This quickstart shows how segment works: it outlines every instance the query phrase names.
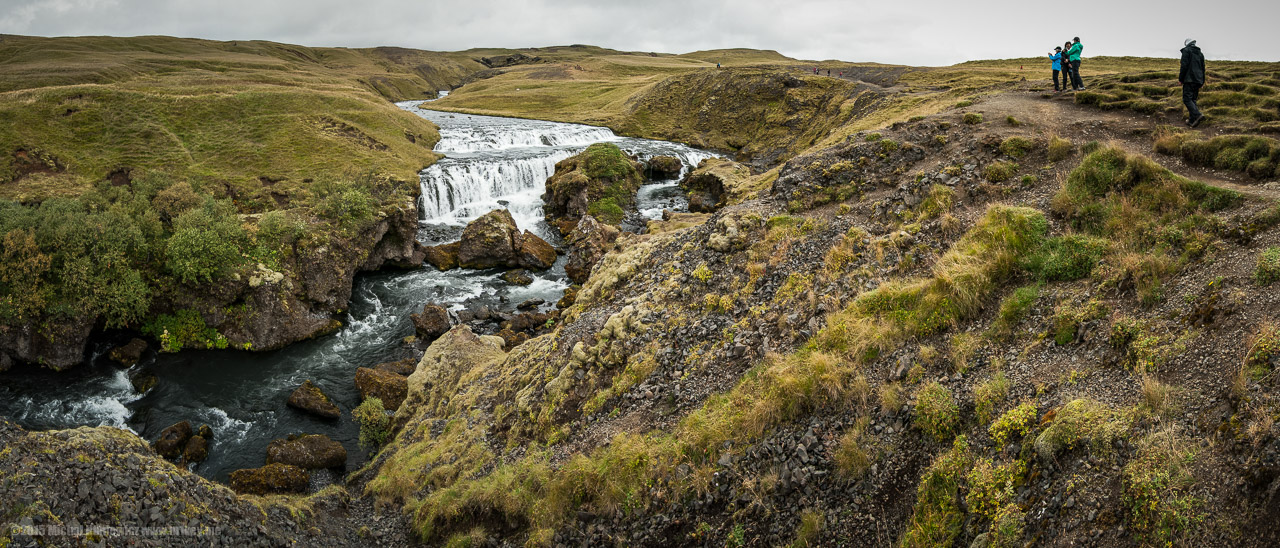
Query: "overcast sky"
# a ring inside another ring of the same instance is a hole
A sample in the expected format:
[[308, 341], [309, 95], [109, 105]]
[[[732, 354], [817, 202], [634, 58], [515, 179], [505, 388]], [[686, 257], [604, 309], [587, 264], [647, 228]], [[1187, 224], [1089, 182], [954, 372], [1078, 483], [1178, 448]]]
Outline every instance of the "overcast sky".
[[361, 47], [387, 45], [437, 50], [459, 50], [474, 47], [529, 47], [583, 43], [625, 50], [679, 53], [705, 49], [740, 47], [775, 50], [797, 59], [833, 59], [919, 65], [946, 65], [966, 60], [1036, 56], [1078, 34], [1085, 45], [1085, 55], [1177, 56], [1184, 38], [1196, 38], [1209, 59], [1280, 61], [1280, 46], [1276, 42], [1280, 3], [1275, 0], [1167, 0], [1156, 2], [1077, 0], [1057, 2], [886, 0], [871, 2], [823, 0], [647, 0], [643, 1], [577, 0], [0, 0], [0, 33], [45, 36], [111, 35], [130, 36], [155, 34], [225, 40], [260, 39], [304, 45]]

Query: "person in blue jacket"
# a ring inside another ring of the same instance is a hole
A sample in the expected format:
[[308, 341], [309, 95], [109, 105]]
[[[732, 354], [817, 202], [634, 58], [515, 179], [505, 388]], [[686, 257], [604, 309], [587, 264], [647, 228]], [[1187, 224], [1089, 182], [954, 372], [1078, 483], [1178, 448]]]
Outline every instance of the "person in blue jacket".
[[1066, 53], [1070, 61], [1071, 67], [1071, 75], [1073, 87], [1076, 91], [1083, 91], [1085, 88], [1079, 70], [1081, 59], [1081, 52], [1083, 47], [1079, 37], [1075, 37], [1070, 48]]
[[[1052, 75], [1055, 88], [1055, 92], [1060, 92], [1059, 77], [1062, 67], [1062, 47], [1055, 47], [1055, 51], [1048, 55], [1052, 62]], [[1065, 88], [1066, 77], [1062, 80]]]

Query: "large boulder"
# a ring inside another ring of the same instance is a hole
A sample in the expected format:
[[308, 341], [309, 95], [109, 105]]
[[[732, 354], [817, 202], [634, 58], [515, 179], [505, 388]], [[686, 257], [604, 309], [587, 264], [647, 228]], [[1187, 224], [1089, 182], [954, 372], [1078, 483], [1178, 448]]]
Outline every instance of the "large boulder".
[[417, 358], [405, 358], [407, 359], [377, 364], [374, 368], [380, 370], [407, 377], [413, 373], [416, 369], [418, 362]]
[[583, 216], [573, 231], [566, 240], [569, 250], [565, 267], [566, 273], [575, 284], [583, 284], [589, 277], [592, 269], [614, 243], [620, 232], [616, 227], [600, 223], [591, 215]]
[[307, 469], [339, 468], [345, 465], [347, 458], [347, 452], [341, 444], [323, 435], [313, 434], [299, 437], [290, 435], [288, 439], [281, 439], [271, 442], [267, 449], [267, 464], [280, 463]]
[[557, 163], [555, 173], [546, 181], [543, 199], [547, 219], [565, 235], [569, 234], [583, 216], [591, 215], [604, 224], [619, 225], [629, 211], [634, 210], [636, 193], [643, 181], [643, 167], [611, 143], [598, 143], [590, 146], [581, 153]]
[[655, 180], [670, 179], [674, 179], [679, 177], [683, 169], [683, 162], [675, 156], [663, 156], [655, 156], [649, 159], [645, 165], [647, 177]]
[[208, 440], [200, 435], [195, 435], [190, 438], [185, 445], [182, 453], [184, 462], [191, 463], [203, 461], [208, 455]]
[[122, 366], [127, 367], [133, 366], [139, 362], [144, 351], [146, 350], [147, 344], [144, 340], [138, 338], [134, 338], [126, 344], [114, 348], [108, 353], [108, 357]]
[[405, 398], [407, 390], [406, 377], [387, 371], [368, 368], [358, 368], [355, 377], [355, 384], [363, 399], [377, 397], [382, 401], [385, 409], [393, 410], [398, 408]]
[[425, 262], [434, 266], [438, 269], [444, 271], [450, 270], [459, 266], [458, 257], [460, 242], [455, 242], [433, 246], [427, 246], [423, 248], [425, 255]]
[[193, 434], [193, 429], [189, 421], [182, 421], [164, 429], [157, 440], [153, 444], [155, 451], [162, 456], [170, 458], [174, 458], [180, 456], [185, 448], [187, 443]]
[[273, 463], [260, 468], [235, 470], [230, 475], [230, 484], [233, 490], [241, 494], [264, 495], [274, 493], [300, 493], [306, 490], [311, 475], [304, 469], [295, 466], [279, 463]]
[[426, 304], [421, 313], [409, 315], [418, 337], [425, 343], [430, 343], [450, 329], [451, 325], [449, 314], [445, 308], [434, 304]]
[[287, 405], [326, 419], [337, 419], [341, 417], [341, 411], [323, 391], [310, 380], [307, 380], [290, 395]]
[[509, 211], [503, 209], [489, 212], [468, 224], [458, 244], [458, 264], [463, 267], [479, 269], [501, 267], [543, 270], [551, 267], [556, 257], [554, 247], [529, 231], [520, 232]]

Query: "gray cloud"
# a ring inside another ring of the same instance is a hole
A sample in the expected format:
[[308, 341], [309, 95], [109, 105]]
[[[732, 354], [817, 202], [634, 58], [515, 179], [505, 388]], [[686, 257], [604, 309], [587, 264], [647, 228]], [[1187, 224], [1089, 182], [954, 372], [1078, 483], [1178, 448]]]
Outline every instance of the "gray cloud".
[[212, 2], [193, 0], [0, 0], [0, 32], [43, 36], [102, 35], [127, 36], [156, 34], [224, 40], [259, 39], [307, 45], [360, 47], [390, 45], [439, 50], [457, 50], [478, 47], [526, 47], [580, 43], [629, 50], [681, 53], [695, 50], [736, 47], [771, 49], [800, 59], [833, 59], [940, 66], [966, 60], [1036, 56], [1077, 34], [1086, 45], [1086, 55], [1176, 56], [1184, 38], [1195, 37], [1209, 58], [1280, 61], [1280, 49], [1268, 43], [1280, 14], [1280, 3], [1234, 0], [1211, 2], [1180, 0], [1138, 4], [1114, 0], [1081, 0], [1068, 3], [922, 1], [882, 0], [875, 2], [812, 0], [789, 2], [754, 0], [649, 0], [645, 2], [618, 2], [606, 0], [466, 0], [414, 2], [406, 0], [227, 0]]

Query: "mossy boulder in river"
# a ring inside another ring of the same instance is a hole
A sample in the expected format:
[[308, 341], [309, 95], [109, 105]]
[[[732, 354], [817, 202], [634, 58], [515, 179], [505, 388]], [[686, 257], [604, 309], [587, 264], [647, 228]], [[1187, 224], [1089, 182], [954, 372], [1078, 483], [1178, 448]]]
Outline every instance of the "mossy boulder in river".
[[509, 211], [503, 209], [492, 211], [474, 220], [465, 228], [458, 247], [458, 262], [461, 267], [479, 269], [499, 267], [516, 267], [539, 270], [550, 268], [556, 259], [555, 249], [545, 241], [527, 230], [521, 233]]
[[180, 456], [185, 448], [188, 441], [193, 436], [193, 429], [189, 421], [181, 421], [163, 430], [159, 438], [155, 441], [154, 446], [155, 451], [162, 456], [171, 458]]
[[449, 313], [445, 308], [435, 304], [425, 304], [421, 313], [409, 315], [415, 327], [415, 331], [423, 343], [429, 343], [445, 333], [451, 328]]
[[341, 411], [321, 389], [308, 379], [292, 393], [287, 402], [289, 406], [326, 419], [338, 419], [341, 415]]
[[621, 223], [628, 211], [634, 209], [636, 193], [643, 181], [643, 167], [611, 143], [595, 143], [581, 153], [557, 163], [555, 172], [546, 182], [546, 190], [542, 197], [548, 220], [564, 234], [569, 234], [584, 215], [591, 215], [601, 222], [615, 226]]

